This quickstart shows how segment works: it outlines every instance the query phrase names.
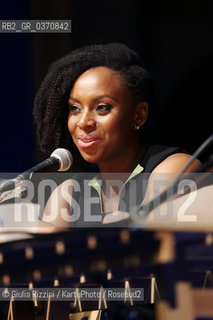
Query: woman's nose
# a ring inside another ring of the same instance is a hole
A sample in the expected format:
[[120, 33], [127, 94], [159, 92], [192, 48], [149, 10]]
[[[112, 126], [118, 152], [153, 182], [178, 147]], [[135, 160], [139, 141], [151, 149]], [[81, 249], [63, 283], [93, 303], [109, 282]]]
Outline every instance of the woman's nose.
[[79, 128], [81, 128], [83, 130], [87, 129], [94, 130], [96, 127], [96, 122], [92, 114], [88, 111], [84, 111], [81, 115], [80, 120], [79, 118], [78, 124]]

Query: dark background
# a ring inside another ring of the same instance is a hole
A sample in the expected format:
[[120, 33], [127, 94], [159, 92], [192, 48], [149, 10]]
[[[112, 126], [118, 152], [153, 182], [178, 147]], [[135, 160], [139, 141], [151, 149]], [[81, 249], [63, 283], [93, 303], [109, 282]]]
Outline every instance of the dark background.
[[31, 1], [24, 0], [18, 1], [2, 1], [0, 5], [0, 19], [72, 19], [72, 34], [0, 34], [1, 49], [0, 54], [1, 67], [0, 80], [1, 105], [0, 120], [0, 172], [18, 172], [23, 171], [45, 158], [36, 144], [35, 130], [32, 115], [33, 101], [36, 93], [50, 63], [78, 47], [87, 44], [116, 41], [125, 43], [137, 51], [143, 59], [154, 81], [155, 89], [153, 103], [150, 108], [149, 121], [144, 130], [147, 142], [183, 146], [192, 152], [213, 132], [211, 111], [212, 107], [213, 43], [213, 2], [196, 0], [174, 1], [165, 0], [161, 1], [71, 1], [60, 0], [44, 1], [35, 0]]

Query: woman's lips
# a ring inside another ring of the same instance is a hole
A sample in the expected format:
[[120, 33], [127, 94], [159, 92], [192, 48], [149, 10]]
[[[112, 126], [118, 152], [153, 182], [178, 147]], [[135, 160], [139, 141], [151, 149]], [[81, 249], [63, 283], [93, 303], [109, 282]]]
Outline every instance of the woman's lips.
[[92, 146], [96, 144], [99, 140], [97, 137], [87, 136], [83, 137], [79, 137], [78, 139], [78, 143], [81, 148], [87, 148]]

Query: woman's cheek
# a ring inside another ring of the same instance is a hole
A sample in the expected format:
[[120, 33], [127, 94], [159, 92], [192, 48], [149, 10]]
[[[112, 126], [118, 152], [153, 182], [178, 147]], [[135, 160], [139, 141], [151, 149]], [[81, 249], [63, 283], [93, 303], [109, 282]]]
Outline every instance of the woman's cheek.
[[75, 126], [73, 121], [70, 115], [68, 118], [68, 129], [71, 135], [73, 134], [75, 130]]

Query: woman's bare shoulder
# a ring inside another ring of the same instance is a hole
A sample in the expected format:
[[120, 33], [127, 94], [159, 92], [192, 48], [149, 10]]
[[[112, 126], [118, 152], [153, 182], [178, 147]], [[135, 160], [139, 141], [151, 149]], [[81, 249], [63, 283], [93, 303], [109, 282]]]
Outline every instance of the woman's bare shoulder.
[[[177, 173], [181, 171], [186, 164], [191, 158], [192, 156], [188, 154], [184, 153], [176, 153], [171, 155], [161, 162], [153, 171], [155, 173]], [[188, 172], [190, 171], [194, 171], [201, 163], [198, 159], [195, 159], [186, 171]]]

